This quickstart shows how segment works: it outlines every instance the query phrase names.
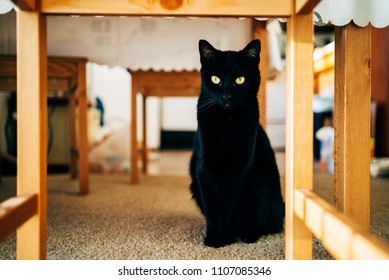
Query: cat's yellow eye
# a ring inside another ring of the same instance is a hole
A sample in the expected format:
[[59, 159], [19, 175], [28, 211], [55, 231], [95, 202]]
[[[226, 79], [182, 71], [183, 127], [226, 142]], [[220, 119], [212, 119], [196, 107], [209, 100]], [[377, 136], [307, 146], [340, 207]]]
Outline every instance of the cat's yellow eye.
[[211, 80], [213, 83], [218, 85], [218, 83], [219, 85], [221, 81], [219, 77], [215, 76], [211, 76]]
[[235, 83], [238, 85], [242, 85], [244, 83], [245, 79], [242, 75], [241, 77], [236, 78]]

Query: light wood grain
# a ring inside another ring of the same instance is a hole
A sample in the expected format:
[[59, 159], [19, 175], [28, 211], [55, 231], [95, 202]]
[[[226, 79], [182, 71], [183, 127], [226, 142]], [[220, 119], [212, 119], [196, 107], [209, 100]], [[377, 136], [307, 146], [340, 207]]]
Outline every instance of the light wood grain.
[[[48, 79], [47, 84], [47, 91], [69, 91], [76, 85], [77, 73], [77, 66], [79, 62], [88, 61], [84, 58], [70, 57], [58, 57], [52, 56], [47, 58], [47, 75]], [[16, 55], [0, 55], [0, 90], [11, 91], [16, 91], [17, 83], [17, 70]]]
[[79, 137], [78, 144], [78, 148], [79, 182], [80, 194], [89, 194], [89, 165], [88, 154], [89, 150], [88, 145], [88, 102], [86, 88], [86, 62], [82, 62], [78, 64], [78, 86], [77, 90], [78, 94], [78, 133]]
[[313, 85], [313, 34], [312, 13], [303, 15], [297, 14], [292, 15], [288, 20], [287, 33], [287, 79], [286, 152], [286, 192], [285, 196], [286, 204], [285, 232], [286, 238], [286, 259], [311, 259], [312, 255], [312, 238], [311, 234], [302, 221], [294, 215], [294, 202], [293, 198], [295, 189], [312, 189], [313, 181], [313, 118], [312, 107]]
[[312, 192], [307, 190], [296, 190], [294, 198], [295, 204], [295, 212], [298, 217], [303, 220], [316, 237], [335, 258], [347, 260], [356, 259], [372, 259], [376, 260], [380, 259], [389, 260], [389, 248], [387, 244], [371, 234], [365, 228], [360, 226], [338, 211], [332, 206]]
[[[49, 56], [47, 59], [47, 76], [50, 78], [69, 78], [76, 77], [78, 69], [77, 68], [77, 64], [80, 62], [87, 62], [87, 58], [77, 57], [69, 57]], [[16, 56], [14, 55], [0, 55], [0, 77], [16, 77], [17, 73]]]
[[267, 21], [261, 21], [253, 20], [253, 39], [258, 39], [261, 41], [261, 45], [260, 64], [259, 66], [261, 75], [261, 82], [258, 94], [258, 98], [260, 115], [259, 121], [263, 128], [266, 129], [266, 84], [268, 73], [268, 38], [267, 40], [268, 35], [266, 27]]
[[35, 0], [11, 0], [14, 4], [18, 6], [21, 10], [28, 11], [35, 11], [37, 7], [37, 1]]
[[18, 195], [29, 193], [38, 195], [38, 202], [37, 213], [17, 230], [17, 259], [46, 259], [46, 228], [47, 206], [47, 176], [46, 172], [47, 164], [47, 71], [46, 44], [46, 18], [36, 12], [30, 12], [18, 11], [17, 16], [17, 79], [17, 106], [18, 110], [17, 117], [18, 122], [17, 131], [17, 191]]
[[181, 72], [173, 71], [170, 72], [166, 71], [130, 71], [132, 78], [137, 80], [135, 84], [137, 91], [143, 94], [147, 94], [145, 89], [162, 89], [167, 88], [171, 89], [176, 88], [200, 88], [201, 81], [200, 78], [200, 73], [197, 71], [179, 71]]
[[311, 13], [320, 1], [321, 0], [295, 0], [296, 4], [296, 12], [302, 14]]
[[192, 96], [198, 96], [200, 92], [200, 87], [201, 83], [200, 74], [198, 71], [179, 71], [181, 72], [173, 71], [169, 72], [161, 71], [130, 71], [132, 78], [136, 82], [133, 82], [134, 90], [140, 93], [144, 96], [165, 97]]
[[164, 8], [161, 4], [161, 0], [117, 0], [113, 1], [109, 0], [41, 0], [42, 13], [55, 14], [77, 14], [126, 15], [173, 15], [196, 16], [267, 16], [282, 17], [289, 16], [291, 12], [290, 0], [279, 0], [275, 1], [261, 0], [251, 1], [253, 0], [242, 0], [238, 1], [230, 0], [225, 1], [217, 0], [204, 1], [198, 0], [183, 0], [183, 4], [178, 8], [173, 10]]
[[367, 229], [370, 229], [370, 112], [371, 92], [370, 59], [371, 54], [370, 47], [370, 27], [361, 28], [352, 24], [342, 27], [336, 27], [335, 68], [335, 107], [334, 114], [335, 136], [335, 145], [334, 149], [335, 155], [335, 204], [338, 209]]
[[0, 242], [4, 241], [11, 233], [16, 231], [19, 226], [20, 226], [37, 213], [38, 198], [38, 194], [33, 194], [29, 195], [25, 195], [11, 198], [5, 201], [0, 204]]

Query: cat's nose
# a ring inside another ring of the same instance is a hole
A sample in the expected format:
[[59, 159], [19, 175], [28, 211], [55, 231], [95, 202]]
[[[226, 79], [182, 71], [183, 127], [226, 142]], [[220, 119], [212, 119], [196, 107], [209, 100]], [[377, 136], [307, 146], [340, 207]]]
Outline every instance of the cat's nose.
[[222, 96], [224, 104], [224, 108], [226, 108], [226, 109], [231, 107], [231, 95], [227, 94], [223, 94]]
[[223, 94], [222, 97], [225, 101], [229, 101], [231, 99], [231, 95], [229, 95]]

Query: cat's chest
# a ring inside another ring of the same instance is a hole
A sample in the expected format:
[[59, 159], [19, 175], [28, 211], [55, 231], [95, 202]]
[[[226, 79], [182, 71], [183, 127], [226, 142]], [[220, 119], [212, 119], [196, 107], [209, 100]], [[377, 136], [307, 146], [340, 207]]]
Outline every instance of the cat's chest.
[[233, 174], [245, 170], [251, 163], [255, 153], [256, 129], [246, 124], [235, 122], [232, 120], [229, 122], [225, 122], [213, 125], [209, 125], [205, 128], [201, 130], [201, 136], [199, 140], [201, 141], [202, 151], [200, 156], [208, 167], [215, 172], [224, 172], [227, 170]]
[[202, 131], [203, 144], [210, 150], [215, 152], [224, 153], [228, 152], [229, 153], [240, 152], [250, 146], [255, 142], [256, 130], [257, 124], [251, 120], [232, 115], [225, 114], [225, 115], [209, 118], [203, 123], [199, 122], [199, 126]]

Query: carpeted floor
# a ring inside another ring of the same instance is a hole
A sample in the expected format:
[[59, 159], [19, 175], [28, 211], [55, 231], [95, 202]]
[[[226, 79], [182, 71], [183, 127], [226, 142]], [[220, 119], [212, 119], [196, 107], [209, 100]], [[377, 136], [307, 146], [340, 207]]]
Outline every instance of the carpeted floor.
[[[204, 220], [192, 201], [188, 190], [189, 178], [185, 176], [144, 176], [139, 186], [128, 185], [128, 175], [90, 175], [91, 194], [86, 196], [77, 195], [77, 181], [72, 181], [66, 176], [48, 176], [48, 259], [273, 259], [284, 259], [284, 233], [263, 237], [254, 244], [237, 243], [218, 249], [208, 248], [203, 245], [204, 231]], [[376, 180], [372, 191], [372, 231], [389, 241], [389, 187], [386, 180]], [[319, 194], [328, 199], [332, 198], [331, 175], [320, 175], [315, 177], [315, 188]], [[15, 234], [0, 245], [0, 259], [15, 259]], [[14, 194], [15, 178], [5, 177], [0, 185], [0, 199]], [[314, 241], [314, 259], [327, 259], [331, 258], [319, 242]]]

